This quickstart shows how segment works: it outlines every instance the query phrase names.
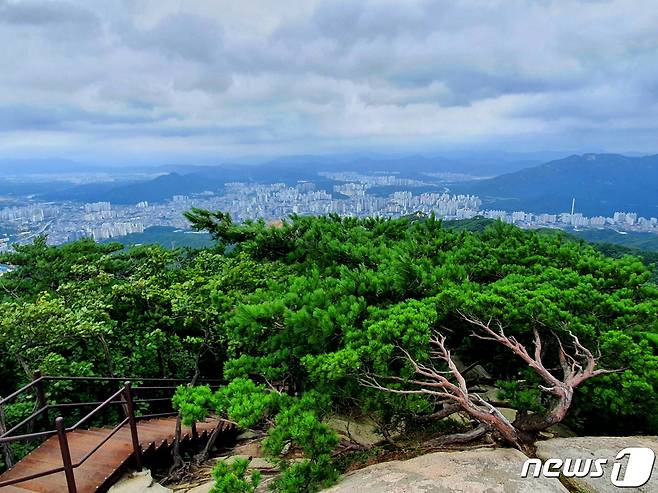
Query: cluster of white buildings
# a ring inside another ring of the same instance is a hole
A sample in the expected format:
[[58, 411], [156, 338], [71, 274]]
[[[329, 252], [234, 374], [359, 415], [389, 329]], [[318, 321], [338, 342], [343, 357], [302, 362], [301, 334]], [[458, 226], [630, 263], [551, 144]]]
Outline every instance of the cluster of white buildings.
[[350, 183], [334, 187], [335, 196], [323, 190], [318, 190], [309, 182], [303, 182], [293, 187], [282, 183], [266, 185], [239, 182], [225, 184], [225, 195], [217, 198], [217, 208], [230, 212], [237, 220], [260, 218], [271, 219], [284, 218], [291, 214], [304, 214], [319, 215], [333, 213], [348, 216], [373, 216], [394, 217], [419, 212], [429, 213], [433, 212], [442, 217], [459, 218], [475, 216], [481, 204], [479, 197], [468, 195], [450, 195], [446, 193], [426, 193], [415, 195], [409, 191], [393, 192], [387, 198], [366, 193], [367, 188], [364, 184]]
[[612, 228], [625, 231], [642, 231], [658, 233], [658, 220], [653, 217], [648, 219], [631, 212], [617, 212], [611, 217], [596, 216], [588, 217], [574, 211], [560, 214], [532, 213], [523, 211], [481, 210], [482, 202], [476, 195], [453, 195], [446, 193], [413, 193], [413, 189], [396, 191], [386, 196], [376, 195], [369, 190], [376, 186], [398, 184], [403, 180], [391, 175], [366, 176], [355, 173], [327, 173], [332, 179], [345, 181], [334, 186], [331, 191], [318, 190], [312, 181], [300, 181], [295, 186], [282, 183], [264, 184], [237, 182], [225, 184], [223, 193], [204, 192], [193, 196], [177, 195], [165, 203], [150, 204], [144, 200], [132, 205], [120, 205], [103, 202], [82, 204], [67, 202], [52, 204], [36, 203], [19, 207], [7, 207], [0, 209], [0, 230], [5, 232], [0, 238], [0, 251], [8, 249], [11, 242], [29, 242], [38, 234], [47, 234], [51, 244], [58, 244], [86, 237], [101, 241], [143, 231], [152, 226], [190, 227], [183, 213], [194, 207], [229, 212], [236, 221], [261, 218], [271, 220], [285, 218], [292, 214], [313, 215], [338, 214], [344, 216], [362, 217], [366, 216], [397, 217], [421, 212], [447, 219], [465, 219], [480, 216], [502, 220], [525, 228], [545, 227], [568, 228]]
[[143, 232], [145, 228], [144, 217], [139, 212], [144, 211], [144, 207], [126, 206], [118, 206], [114, 207], [108, 202], [103, 202], [80, 204], [67, 202], [59, 204], [37, 204], [21, 207], [11, 207], [0, 210], [0, 229], [10, 232], [0, 239], [0, 251], [9, 249], [11, 243], [16, 242], [22, 243], [29, 242], [37, 235], [44, 234], [48, 235], [50, 244], [59, 244], [87, 237], [97, 240], [102, 240], [124, 236], [131, 233]]
[[85, 212], [89, 213], [104, 212], [111, 211], [111, 202], [96, 202], [94, 203], [88, 203], [84, 205]]
[[100, 240], [119, 237], [134, 233], [142, 233], [145, 228], [143, 223], [139, 222], [121, 222], [117, 223], [102, 223], [100, 226], [87, 228], [82, 236], [90, 237], [97, 241]]
[[8, 207], [0, 210], [0, 221], [3, 221], [17, 224], [44, 221], [47, 218], [54, 217], [59, 213], [59, 209], [57, 207], [45, 205], [40, 205], [38, 206]]
[[611, 228], [625, 231], [652, 232], [658, 233], [658, 219], [654, 217], [649, 218], [639, 217], [636, 213], [624, 212], [615, 212], [612, 217], [598, 216], [589, 217], [577, 212], [566, 212], [558, 214], [538, 214], [521, 211], [510, 212], [499, 210], [486, 210], [481, 213], [484, 217], [502, 220], [509, 223], [527, 227], [539, 227], [544, 226], [582, 228]]

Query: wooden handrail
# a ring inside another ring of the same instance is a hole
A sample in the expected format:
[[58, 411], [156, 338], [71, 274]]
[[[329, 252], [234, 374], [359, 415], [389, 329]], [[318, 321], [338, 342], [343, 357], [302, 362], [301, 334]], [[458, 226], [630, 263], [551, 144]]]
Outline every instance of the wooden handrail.
[[63, 418], [59, 416], [56, 420], [56, 425], [62, 459], [68, 490], [69, 493], [77, 493], [73, 468], [67, 436], [67, 431], [65, 427]]
[[[129, 382], [186, 382], [186, 380], [174, 378], [116, 377], [93, 377], [48, 376], [41, 375], [41, 371], [35, 371], [33, 381], [4, 398], [0, 398], [0, 418], [3, 418], [3, 406], [10, 401], [34, 388], [36, 393], [37, 409], [29, 416], [7, 431], [4, 421], [0, 419], [0, 445], [12, 441], [23, 441], [55, 435], [57, 430], [45, 431], [15, 436], [10, 440], [10, 435], [22, 427], [32, 422], [41, 415], [45, 416], [43, 421], [48, 424], [48, 410], [69, 407], [81, 407], [95, 405], [103, 405], [119, 403], [124, 404], [126, 402], [109, 402], [105, 401], [93, 402], [79, 402], [60, 404], [47, 404], [43, 382], [52, 381], [93, 381], [114, 382], [118, 381]], [[133, 391], [174, 390], [179, 386], [150, 385], [133, 387]], [[149, 399], [133, 399], [134, 403], [148, 403], [168, 400], [170, 398], [153, 398]], [[224, 383], [222, 379], [203, 379], [199, 382], [216, 383]], [[81, 421], [85, 420], [101, 409], [96, 408]], [[5, 447], [4, 454], [8, 460], [11, 454], [10, 450]], [[213, 388], [219, 388], [221, 385], [209, 385]], [[121, 391], [115, 393], [115, 397], [119, 395]], [[7, 464], [13, 461], [7, 460]]]
[[33, 380], [33, 381], [4, 398], [0, 398], [0, 406], [2, 406], [19, 395], [26, 392], [30, 389], [40, 381], [41, 381], [46, 377], [40, 377]]
[[[13, 457], [11, 449], [8, 443], [2, 443], [0, 448], [2, 449], [2, 454], [4, 458], [6, 466], [9, 468], [13, 466]], [[6, 431], [5, 419], [4, 414], [4, 410], [2, 405], [0, 405], [0, 435], [4, 435]]]
[[74, 425], [71, 427], [67, 428], [67, 432], [74, 431], [100, 411], [109, 405], [117, 397], [122, 394], [124, 389], [120, 389], [104, 401], [82, 418]]
[[[146, 377], [112, 377], [90, 376], [51, 376], [47, 375], [43, 376], [37, 370], [32, 381], [4, 398], [0, 398], [0, 407], [31, 389], [33, 387], [37, 387], [45, 381], [92, 381], [115, 382], [172, 382], [187, 383], [189, 380], [177, 378], [168, 378], [156, 377], [152, 378]], [[211, 383], [222, 384], [227, 382], [221, 379], [200, 379], [199, 383]], [[164, 389], [166, 387], [143, 387], [153, 389], [160, 388]], [[177, 387], [168, 387], [172, 389]]]
[[128, 416], [131, 434], [133, 449], [133, 454], [139, 471], [142, 469], [141, 448], [139, 441], [133, 404], [131, 393], [131, 383], [126, 380], [123, 391], [126, 402], [126, 409]]
[[[37, 374], [32, 382], [0, 401], [0, 418], [2, 417], [2, 405], [12, 399], [34, 387], [37, 391], [37, 400], [43, 405], [30, 416], [9, 430], [5, 430], [0, 426], [0, 444], [7, 451], [9, 443], [57, 435], [58, 437], [63, 466], [51, 469], [27, 476], [0, 482], [0, 488], [11, 485], [61, 472], [65, 473], [69, 493], [77, 493], [74, 470], [83, 464], [126, 424], [130, 426], [134, 460], [140, 470], [142, 466], [141, 449], [136, 422], [140, 419], [175, 415], [179, 413], [158, 413], [139, 417], [135, 416], [134, 402], [160, 402], [171, 398], [134, 399], [133, 394], [140, 390], [175, 390], [177, 386], [160, 386], [132, 387], [131, 378], [124, 380], [124, 385], [102, 402], [70, 403], [60, 405], [45, 403], [45, 393], [42, 386], [42, 382], [50, 380], [86, 380], [86, 377], [50, 377]], [[126, 417], [116, 426], [76, 463], [72, 463], [68, 444], [67, 433], [75, 431], [106, 407], [115, 404], [121, 404], [125, 411]], [[71, 427], [65, 427], [64, 420], [60, 415], [55, 421], [55, 430], [51, 430], [13, 436], [10, 434], [32, 421], [50, 409], [61, 407], [71, 407], [76, 405], [80, 406], [89, 405], [97, 406]], [[174, 382], [183, 380], [175, 379], [158, 379], [136, 378], [132, 381]], [[117, 381], [118, 377], [90, 377], [91, 380]], [[8, 465], [12, 462], [11, 454], [5, 453]], [[5, 423], [0, 419], [1, 426]]]
[[[77, 493], [74, 470], [85, 462], [104, 444], [126, 424], [130, 424], [133, 449], [133, 453], [138, 469], [142, 469], [141, 452], [132, 398], [131, 385], [127, 380], [123, 387], [109, 397], [71, 427], [66, 427], [61, 416], [56, 418], [55, 422], [56, 428], [55, 432], [40, 432], [15, 437], [3, 438], [2, 441], [7, 442], [43, 435], [42, 433], [57, 434], [59, 442], [63, 466], [27, 476], [14, 479], [0, 483], [0, 488], [14, 484], [61, 472], [65, 473], [68, 491], [70, 493]], [[114, 403], [121, 403], [126, 405], [125, 407], [127, 416], [105, 437], [76, 463], [72, 463], [67, 437], [67, 433], [74, 431], [103, 409]], [[114, 400], [121, 395], [123, 399], [116, 401]]]

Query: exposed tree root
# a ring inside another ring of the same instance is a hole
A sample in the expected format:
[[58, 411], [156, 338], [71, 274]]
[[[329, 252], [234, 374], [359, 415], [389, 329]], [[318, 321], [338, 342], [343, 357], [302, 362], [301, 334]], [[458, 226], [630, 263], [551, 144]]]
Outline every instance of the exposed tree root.
[[452, 434], [440, 437], [429, 442], [428, 445], [433, 446], [442, 447], [450, 445], [462, 444], [472, 442], [478, 439], [491, 430], [491, 426], [485, 423], [480, 423], [478, 426], [466, 432]]
[[198, 465], [206, 461], [209, 457], [212, 450], [221, 431], [219, 426], [214, 429], [209, 438], [203, 450], [198, 454], [194, 456], [194, 463]]

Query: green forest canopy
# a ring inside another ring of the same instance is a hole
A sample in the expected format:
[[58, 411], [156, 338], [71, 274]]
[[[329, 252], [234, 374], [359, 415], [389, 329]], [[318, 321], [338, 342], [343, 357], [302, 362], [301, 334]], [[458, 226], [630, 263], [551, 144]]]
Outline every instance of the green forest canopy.
[[[294, 216], [280, 227], [271, 227], [262, 222], [233, 223], [228, 215], [195, 210], [187, 215], [197, 229], [210, 231], [217, 246], [196, 250], [143, 246], [124, 251], [122, 245], [83, 240], [58, 247], [47, 246], [43, 238], [0, 257], [17, 268], [0, 279], [0, 394], [5, 395], [27, 381], [35, 370], [54, 375], [130, 375], [190, 378], [196, 354], [203, 342], [209, 346], [200, 361], [204, 376], [229, 380], [250, 378], [257, 382], [282, 382], [301, 394], [317, 393], [325, 411], [350, 409], [371, 415], [384, 427], [433, 413], [435, 404], [428, 398], [385, 394], [360, 386], [356, 378], [366, 370], [405, 377], [410, 371], [397, 352], [400, 345], [420, 359], [426, 357], [429, 333], [436, 329], [447, 335], [447, 344], [464, 365], [479, 363], [498, 381], [518, 408], [541, 412], [543, 403], [537, 399], [536, 385], [523, 366], [502, 349], [469, 337], [471, 330], [458, 313], [500, 321], [507, 333], [530, 345], [533, 329], [538, 328], [550, 352], [557, 338], [573, 331], [587, 347], [601, 349], [600, 365], [624, 371], [594, 378], [579, 388], [567, 423], [583, 433], [658, 433], [658, 291], [650, 269], [637, 256], [607, 257], [588, 244], [494, 222], [477, 232], [451, 229], [432, 217], [423, 220]], [[84, 400], [67, 389], [69, 400]], [[25, 411], [7, 409], [10, 418]]]

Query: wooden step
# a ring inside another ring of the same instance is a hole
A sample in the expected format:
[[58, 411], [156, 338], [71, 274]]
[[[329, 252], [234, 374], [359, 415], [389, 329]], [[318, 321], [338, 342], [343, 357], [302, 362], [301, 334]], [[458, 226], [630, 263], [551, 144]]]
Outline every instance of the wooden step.
[[32, 491], [12, 485], [1, 488], [0, 488], [0, 490], [4, 493], [29, 493]]
[[[130, 461], [133, 455], [132, 439], [129, 427], [125, 425], [93, 454], [87, 461], [73, 470], [78, 493], [93, 493], [106, 487], [108, 482]], [[62, 466], [62, 460], [58, 437], [54, 436], [48, 439], [11, 469], [0, 475], [0, 482], [27, 476]], [[147, 420], [137, 423], [138, 437], [143, 451], [155, 451], [173, 444], [175, 434], [176, 418], [167, 418]], [[68, 490], [65, 476], [62, 472], [0, 488], [0, 493], [66, 493]], [[77, 430], [67, 434], [72, 461], [75, 465], [111, 432], [112, 428], [93, 428], [89, 430]], [[197, 425], [199, 439], [206, 437], [217, 427], [226, 430], [233, 430], [235, 425], [221, 420], [207, 420]], [[182, 427], [181, 443], [187, 443], [193, 439], [190, 427]]]

